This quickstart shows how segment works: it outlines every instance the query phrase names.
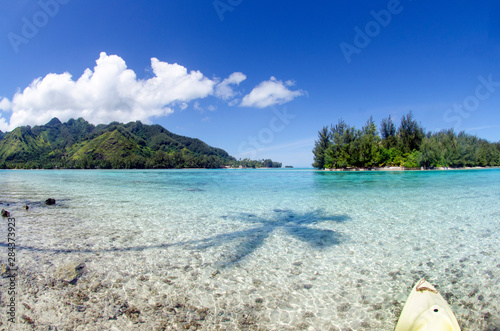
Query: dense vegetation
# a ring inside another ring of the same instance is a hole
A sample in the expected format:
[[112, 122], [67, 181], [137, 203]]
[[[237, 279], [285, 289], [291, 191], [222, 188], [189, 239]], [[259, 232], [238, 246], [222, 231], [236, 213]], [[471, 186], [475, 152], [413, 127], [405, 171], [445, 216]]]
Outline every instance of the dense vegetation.
[[138, 121], [125, 124], [114, 122], [107, 125], [93, 125], [81, 118], [63, 123], [55, 118], [45, 125], [32, 127], [26, 126], [19, 127], [10, 132], [0, 134], [0, 168], [34, 169], [69, 168], [92, 169], [96, 168], [111, 169], [156, 168], [219, 168], [225, 166], [242, 167], [281, 167], [281, 163], [274, 162], [270, 160], [237, 160], [222, 149], [211, 147], [200, 140], [174, 134], [159, 125], [145, 125]]
[[486, 166], [500, 166], [500, 142], [492, 143], [474, 136], [461, 132], [457, 134], [451, 129], [435, 133], [429, 132], [425, 133], [424, 128], [413, 118], [413, 114], [410, 112], [402, 118], [399, 128], [394, 124], [390, 116], [382, 120], [379, 131], [371, 116], [363, 128], [359, 130], [340, 119], [337, 124], [330, 127], [323, 127], [318, 134], [318, 139], [313, 150], [314, 156], [313, 168], [348, 168], [352, 167], [369, 168], [388, 166], [399, 166], [407, 168], [463, 167]]

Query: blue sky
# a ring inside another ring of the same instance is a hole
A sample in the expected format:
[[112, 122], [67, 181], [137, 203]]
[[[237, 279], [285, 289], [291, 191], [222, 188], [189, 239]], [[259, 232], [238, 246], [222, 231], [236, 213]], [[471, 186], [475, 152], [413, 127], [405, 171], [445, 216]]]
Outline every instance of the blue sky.
[[237, 157], [268, 158], [298, 167], [311, 165], [313, 156], [311, 152], [318, 130], [342, 118], [359, 129], [372, 114], [377, 124], [389, 115], [398, 122], [410, 109], [426, 129], [432, 131], [453, 127], [492, 141], [500, 141], [500, 5], [493, 1], [465, 1], [443, 2], [407, 0], [395, 1], [323, 1], [195, 0], [163, 1], [44, 0], [36, 1], [17, 0], [0, 2], [0, 129], [5, 131], [19, 125], [43, 124], [54, 115], [65, 121], [70, 117], [83, 117], [93, 123], [126, 122], [133, 120], [160, 124], [174, 133], [198, 138]]

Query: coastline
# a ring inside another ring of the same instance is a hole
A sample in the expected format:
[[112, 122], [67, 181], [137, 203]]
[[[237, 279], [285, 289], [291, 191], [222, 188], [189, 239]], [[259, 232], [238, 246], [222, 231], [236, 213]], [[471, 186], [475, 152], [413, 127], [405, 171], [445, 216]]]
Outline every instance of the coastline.
[[396, 167], [386, 167], [364, 168], [353, 167], [343, 168], [335, 168], [315, 169], [319, 171], [346, 172], [369, 171], [426, 171], [449, 170], [479, 170], [492, 169], [496, 169], [500, 168], [500, 167], [496, 166], [491, 166], [483, 167], [478, 166], [474, 167], [462, 167], [458, 168], [446, 167], [426, 168], [422, 167], [418, 168]]
[[[248, 167], [241, 167], [243, 168], [235, 167], [231, 167], [209, 168], [108, 168], [68, 168], [61, 167], [57, 168], [10, 168], [0, 169], [0, 170], [26, 170], [30, 171], [45, 170], [76, 170], [74, 171], [88, 170], [92, 171], [99, 170], [250, 170], [260, 170], [285, 169], [284, 167], [280, 168], [274, 167], [254, 167], [256, 168]], [[311, 170], [314, 168], [310, 168]]]
[[260, 167], [256, 168], [246, 167], [241, 168], [237, 167], [206, 168], [129, 168], [131, 169], [115, 168], [108, 169], [96, 168], [85, 169], [77, 168], [49, 168], [45, 169], [35, 168], [24, 169], [18, 168], [14, 168], [0, 169], [0, 170], [21, 171], [59, 170], [83, 171], [88, 170], [92, 171], [99, 170], [110, 170], [108, 171], [117, 170], [171, 170], [175, 171], [190, 170], [276, 170], [280, 169], [283, 170], [308, 170], [324, 172], [388, 172], [411, 171], [448, 171], [473, 170], [500, 169], [500, 166], [491, 166], [483, 167], [478, 166], [474, 167], [463, 167], [457, 168], [447, 167], [425, 168], [388, 167], [363, 168], [361, 167], [335, 168], [327, 168], [323, 169], [309, 168], [283, 168]]

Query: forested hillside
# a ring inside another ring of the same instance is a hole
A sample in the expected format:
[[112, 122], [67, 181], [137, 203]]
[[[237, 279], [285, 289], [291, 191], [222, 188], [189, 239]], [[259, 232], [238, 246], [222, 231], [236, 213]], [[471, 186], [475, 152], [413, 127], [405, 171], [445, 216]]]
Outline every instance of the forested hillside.
[[247, 165], [251, 167], [281, 167], [281, 164], [270, 160], [237, 160], [222, 149], [212, 147], [200, 140], [174, 134], [159, 125], [145, 125], [138, 121], [125, 124], [114, 122], [107, 125], [93, 125], [81, 118], [63, 123], [55, 118], [44, 125], [31, 127], [27, 126], [18, 127], [11, 132], [0, 134], [0, 168], [24, 168], [28, 169], [47, 168], [102, 168], [106, 169], [133, 168], [217, 168], [228, 165], [232, 166]]
[[414, 118], [411, 111], [402, 118], [400, 125], [397, 129], [390, 116], [382, 120], [378, 129], [371, 116], [361, 130], [347, 124], [341, 119], [329, 128], [325, 126], [318, 132], [318, 139], [313, 150], [314, 156], [313, 166], [320, 169], [327, 168], [347, 168], [352, 167], [369, 168], [389, 166], [399, 166], [409, 168], [461, 167], [488, 166], [500, 166], [500, 142], [493, 143], [468, 134], [463, 131], [457, 134], [451, 129], [434, 133], [430, 132], [425, 133], [424, 129]]

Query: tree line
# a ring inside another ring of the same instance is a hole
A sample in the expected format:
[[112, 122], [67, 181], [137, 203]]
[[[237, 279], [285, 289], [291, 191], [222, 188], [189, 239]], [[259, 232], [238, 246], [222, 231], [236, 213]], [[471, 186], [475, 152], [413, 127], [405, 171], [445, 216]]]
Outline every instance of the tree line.
[[462, 131], [457, 134], [453, 129], [449, 129], [436, 132], [426, 132], [422, 125], [415, 120], [412, 111], [402, 117], [399, 127], [397, 128], [390, 116], [382, 120], [378, 129], [372, 116], [360, 130], [340, 119], [337, 124], [323, 127], [318, 133], [318, 138], [313, 149], [314, 159], [313, 167], [320, 169], [371, 168], [390, 166], [399, 166], [407, 168], [426, 168], [449, 167], [453, 168], [481, 166], [500, 166], [500, 142], [492, 143]]
[[282, 168], [282, 163], [273, 161], [269, 159], [256, 160], [244, 159], [238, 160], [232, 157], [223, 157], [215, 155], [198, 155], [186, 149], [169, 153], [162, 151], [156, 152], [153, 156], [147, 157], [135, 154], [131, 154], [125, 157], [109, 156], [103, 158], [96, 155], [89, 154], [79, 159], [72, 159], [61, 153], [53, 153], [49, 156], [42, 156], [38, 159], [28, 158], [24, 161], [0, 161], [0, 169], [175, 169], [196, 168], [215, 169], [228, 166], [236, 168], [240, 167], [247, 168]]

